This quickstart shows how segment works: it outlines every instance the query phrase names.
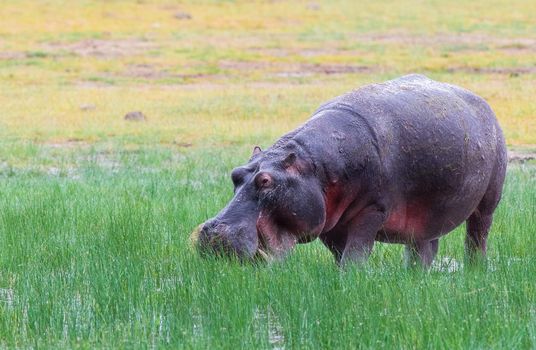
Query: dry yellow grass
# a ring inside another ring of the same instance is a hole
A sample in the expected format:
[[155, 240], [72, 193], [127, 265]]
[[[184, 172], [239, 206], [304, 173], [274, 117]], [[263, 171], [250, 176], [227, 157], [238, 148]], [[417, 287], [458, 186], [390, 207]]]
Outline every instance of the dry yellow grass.
[[[411, 72], [418, 72], [467, 87], [486, 98], [498, 115], [509, 145], [536, 145], [536, 28], [532, 15], [536, 10], [535, 1], [461, 2], [379, 2], [359, 4], [352, 1], [187, 2], [179, 5], [170, 1], [125, 1], [103, 2], [81, 1], [3, 1], [0, 6], [0, 134], [4, 140], [32, 140], [38, 142], [62, 142], [73, 139], [94, 142], [111, 139], [129, 143], [158, 143], [188, 145], [222, 145], [230, 143], [270, 143], [276, 137], [300, 123], [324, 100], [367, 82], [379, 81]], [[141, 110], [149, 117], [146, 123], [126, 123], [121, 117], [131, 110]]]

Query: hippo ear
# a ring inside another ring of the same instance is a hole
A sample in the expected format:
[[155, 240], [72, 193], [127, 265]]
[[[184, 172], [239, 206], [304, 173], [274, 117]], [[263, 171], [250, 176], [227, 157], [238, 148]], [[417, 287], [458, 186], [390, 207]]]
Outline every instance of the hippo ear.
[[294, 165], [296, 161], [296, 154], [293, 152], [289, 153], [283, 162], [283, 166], [286, 168], [288, 168]]
[[253, 150], [252, 156], [254, 156], [262, 152], [261, 148], [259, 146], [255, 146]]

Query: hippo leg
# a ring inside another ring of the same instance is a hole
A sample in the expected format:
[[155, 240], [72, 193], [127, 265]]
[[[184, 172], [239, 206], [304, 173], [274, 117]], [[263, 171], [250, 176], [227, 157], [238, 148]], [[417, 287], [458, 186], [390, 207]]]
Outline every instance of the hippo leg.
[[484, 259], [486, 252], [486, 244], [487, 238], [492, 222], [493, 217], [491, 214], [483, 215], [477, 210], [467, 219], [466, 226], [466, 238], [465, 242], [466, 258], [466, 262], [469, 264], [473, 264]]
[[343, 232], [340, 232], [335, 228], [325, 234], [321, 234], [320, 238], [323, 243], [331, 252], [334, 256], [337, 263], [340, 263], [342, 257], [342, 253], [346, 244], [347, 235]]
[[331, 250], [335, 257], [337, 262], [342, 266], [352, 262], [361, 263], [366, 261], [372, 250], [376, 235], [385, 220], [385, 214], [375, 209], [370, 209], [366, 208], [349, 221], [337, 225], [332, 230], [321, 236], [323, 243]]
[[504, 160], [507, 156], [503, 153], [496, 172], [493, 175], [488, 188], [481, 201], [473, 213], [469, 217], [466, 222], [465, 257], [467, 264], [474, 264], [478, 262], [483, 262], [486, 254], [486, 243], [489, 231], [491, 227], [493, 219], [493, 214], [500, 200], [502, 192], [502, 187], [504, 180], [506, 163]]
[[416, 241], [406, 245], [405, 255], [406, 265], [408, 267], [414, 267], [418, 266], [426, 268], [429, 268], [433, 261], [437, 253], [439, 240], [435, 238], [434, 240], [424, 241]]

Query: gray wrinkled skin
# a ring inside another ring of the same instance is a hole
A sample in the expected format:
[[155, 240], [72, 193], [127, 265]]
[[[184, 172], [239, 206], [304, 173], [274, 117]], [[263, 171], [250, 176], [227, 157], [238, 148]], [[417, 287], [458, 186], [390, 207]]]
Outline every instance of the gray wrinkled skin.
[[[438, 250], [438, 238], [467, 221], [466, 252], [470, 261], [485, 253], [487, 236], [491, 225], [493, 213], [500, 199], [506, 168], [506, 149], [503, 135], [493, 112], [483, 99], [460, 87], [434, 81], [422, 75], [408, 75], [385, 83], [368, 85], [335, 98], [321, 106], [305, 124], [284, 136], [264, 152], [257, 150], [248, 164], [233, 171], [235, 197], [214, 219], [207, 221], [200, 233], [199, 246], [220, 249], [209, 243], [216, 236], [223, 240], [233, 253], [250, 258], [260, 251], [281, 256], [295, 245], [319, 238], [332, 252], [339, 263], [358, 262], [366, 259], [375, 241], [406, 244], [407, 264], [429, 266]], [[261, 182], [266, 177], [271, 181]]]

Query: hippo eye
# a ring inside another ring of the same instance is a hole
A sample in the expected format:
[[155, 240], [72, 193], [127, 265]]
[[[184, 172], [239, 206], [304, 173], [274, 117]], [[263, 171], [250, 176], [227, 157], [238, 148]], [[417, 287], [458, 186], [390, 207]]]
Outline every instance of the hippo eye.
[[260, 172], [255, 178], [255, 183], [258, 189], [270, 188], [271, 187], [273, 183], [273, 179], [271, 175], [270, 174], [265, 172]]

